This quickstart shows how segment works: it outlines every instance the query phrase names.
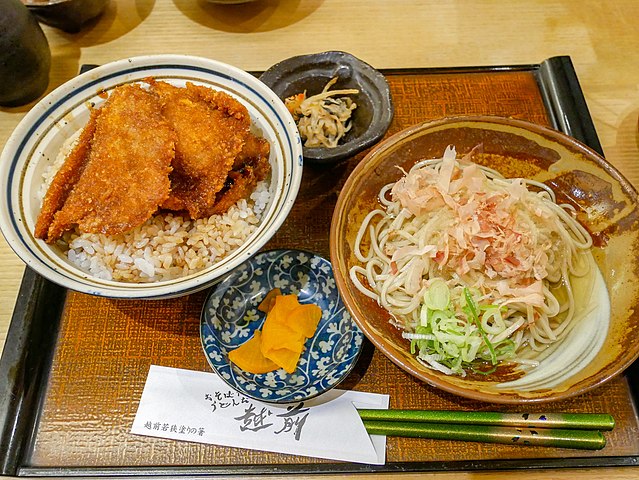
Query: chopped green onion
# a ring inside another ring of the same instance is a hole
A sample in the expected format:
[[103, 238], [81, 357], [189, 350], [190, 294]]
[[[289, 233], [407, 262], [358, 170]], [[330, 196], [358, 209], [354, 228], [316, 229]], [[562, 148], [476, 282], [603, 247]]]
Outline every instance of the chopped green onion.
[[424, 295], [424, 305], [426, 306], [431, 310], [446, 310], [450, 303], [450, 291], [445, 281], [438, 279], [432, 281], [430, 286]]
[[490, 352], [491, 363], [496, 366], [497, 360], [495, 350], [492, 344], [489, 340], [480, 323], [477, 312], [477, 307], [475, 302], [471, 295], [469, 290], [465, 286], [464, 291], [464, 296], [466, 301], [467, 309], [473, 321], [477, 326], [480, 333]]
[[[475, 299], [481, 297], [481, 292], [475, 288], [469, 287], [450, 289], [444, 280], [438, 278], [431, 281], [424, 294], [417, 325], [412, 327], [408, 326], [404, 337], [410, 340], [410, 352], [434, 369], [449, 374], [465, 374], [467, 370], [480, 374], [487, 375], [495, 371], [499, 361], [512, 358], [515, 354], [516, 344], [508, 337], [522, 324], [521, 320], [508, 326], [504, 316], [509, 309], [492, 304], [480, 304]], [[493, 368], [489, 370], [483, 369], [481, 361], [491, 362]]]
[[497, 368], [498, 367], [494, 366], [490, 369], [485, 371], [480, 370], [475, 366], [471, 365], [471, 367], [470, 367], [474, 373], [484, 375], [489, 375], [495, 372]]

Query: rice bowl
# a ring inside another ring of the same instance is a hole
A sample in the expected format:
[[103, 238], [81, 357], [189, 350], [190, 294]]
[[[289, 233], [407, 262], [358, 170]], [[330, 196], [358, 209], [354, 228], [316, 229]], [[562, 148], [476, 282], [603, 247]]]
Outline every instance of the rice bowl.
[[[233, 67], [207, 59], [173, 55], [129, 58], [102, 66], [81, 75], [61, 86], [38, 103], [25, 117], [7, 143], [2, 154], [2, 181], [6, 194], [0, 217], [2, 231], [9, 244], [25, 263], [50, 280], [71, 289], [101, 296], [128, 298], [157, 298], [181, 295], [201, 289], [257, 252], [278, 229], [293, 205], [301, 179], [302, 157], [301, 143], [293, 120], [280, 99], [251, 75]], [[191, 220], [174, 213], [156, 215], [143, 225], [123, 234], [115, 241], [102, 235], [67, 233], [63, 239], [71, 247], [67, 254], [60, 245], [50, 245], [34, 238], [33, 229], [41, 204], [43, 178], [50, 174], [64, 145], [85, 124], [89, 114], [88, 103], [98, 106], [104, 101], [104, 93], [120, 85], [152, 77], [180, 86], [190, 82], [225, 92], [240, 101], [249, 111], [252, 127], [258, 130], [271, 146], [271, 175], [250, 197], [238, 202], [227, 212], [212, 219]]]

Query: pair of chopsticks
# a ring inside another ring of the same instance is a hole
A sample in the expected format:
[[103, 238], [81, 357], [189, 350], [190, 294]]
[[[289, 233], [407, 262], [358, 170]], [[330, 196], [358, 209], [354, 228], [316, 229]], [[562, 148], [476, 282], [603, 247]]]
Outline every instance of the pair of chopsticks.
[[605, 446], [606, 440], [602, 432], [613, 430], [615, 423], [613, 417], [607, 414], [539, 413], [521, 414], [485, 412], [357, 409], [368, 434], [448, 440], [455, 440], [522, 445], [531, 445], [552, 447], [597, 450]]

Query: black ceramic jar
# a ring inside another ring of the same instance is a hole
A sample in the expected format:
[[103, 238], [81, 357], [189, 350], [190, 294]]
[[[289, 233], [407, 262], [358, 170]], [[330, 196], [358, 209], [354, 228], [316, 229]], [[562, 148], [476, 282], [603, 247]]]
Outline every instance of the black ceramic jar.
[[0, 0], [0, 105], [11, 107], [23, 105], [39, 97], [48, 87], [51, 55], [47, 40], [40, 26], [34, 17], [24, 5], [18, 0]]

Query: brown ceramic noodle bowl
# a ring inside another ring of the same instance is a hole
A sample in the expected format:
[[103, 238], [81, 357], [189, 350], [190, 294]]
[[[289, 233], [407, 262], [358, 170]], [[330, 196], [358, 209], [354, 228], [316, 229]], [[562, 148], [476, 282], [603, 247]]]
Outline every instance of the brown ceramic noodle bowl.
[[[557, 131], [523, 121], [497, 117], [459, 117], [439, 120], [420, 124], [398, 133], [375, 147], [356, 167], [341, 190], [331, 225], [330, 254], [338, 287], [344, 302], [365, 335], [395, 364], [426, 383], [459, 395], [483, 401], [512, 404], [552, 401], [584, 393], [609, 380], [621, 372], [639, 356], [639, 342], [636, 338], [639, 325], [639, 271], [636, 258], [629, 253], [639, 251], [639, 217], [636, 189], [605, 160], [585, 145]], [[459, 157], [479, 144], [483, 145], [483, 154], [473, 159], [496, 170], [506, 177], [523, 177], [543, 182], [554, 190], [558, 203], [571, 203], [578, 212], [577, 218], [593, 236], [593, 253], [609, 296], [610, 306], [603, 300], [591, 300], [599, 313], [585, 316], [563, 340], [560, 348], [523, 377], [537, 380], [509, 382], [495, 376], [449, 376], [422, 365], [410, 352], [410, 342], [401, 336], [401, 330], [389, 323], [390, 313], [358, 290], [349, 278], [350, 267], [359, 263], [353, 252], [354, 239], [366, 214], [378, 206], [377, 195], [382, 187], [401, 178], [400, 167], [407, 171], [420, 159], [440, 158], [448, 145], [454, 145]]]

